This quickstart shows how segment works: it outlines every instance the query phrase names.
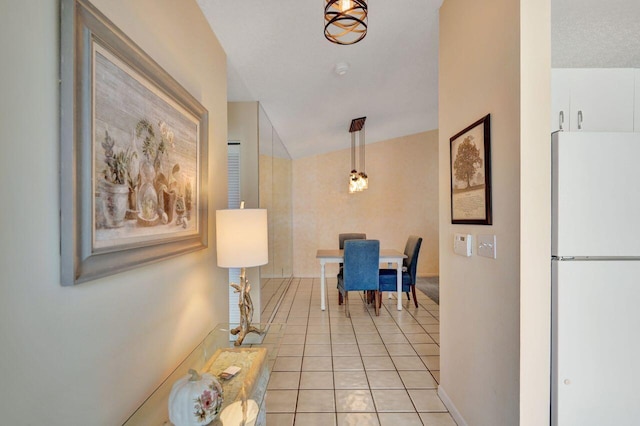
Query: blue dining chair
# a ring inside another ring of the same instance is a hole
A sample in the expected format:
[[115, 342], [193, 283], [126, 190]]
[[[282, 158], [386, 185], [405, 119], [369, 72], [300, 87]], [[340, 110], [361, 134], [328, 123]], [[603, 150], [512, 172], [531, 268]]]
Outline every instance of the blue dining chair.
[[348, 291], [373, 291], [375, 295], [374, 302], [376, 316], [380, 314], [378, 305], [375, 301], [378, 300], [377, 294], [379, 285], [379, 260], [380, 244], [378, 240], [346, 240], [344, 246], [344, 263], [342, 276], [338, 276], [338, 290], [343, 296], [346, 316], [350, 317], [348, 298]]
[[[345, 241], [350, 240], [366, 240], [366, 233], [340, 233], [339, 236], [339, 249], [343, 251]], [[343, 263], [339, 263], [339, 271], [337, 276], [338, 280], [342, 274]], [[343, 301], [342, 295], [339, 291], [338, 296], [339, 305], [342, 305]]]
[[[407, 257], [403, 260], [402, 277], [402, 290], [409, 298], [409, 291], [412, 292], [416, 309], [418, 306], [415, 289], [417, 265], [419, 253], [423, 238], [410, 235], [405, 246], [404, 253]], [[380, 269], [379, 274], [379, 294], [378, 307], [381, 307], [382, 292], [386, 291], [397, 292], [397, 269]]]

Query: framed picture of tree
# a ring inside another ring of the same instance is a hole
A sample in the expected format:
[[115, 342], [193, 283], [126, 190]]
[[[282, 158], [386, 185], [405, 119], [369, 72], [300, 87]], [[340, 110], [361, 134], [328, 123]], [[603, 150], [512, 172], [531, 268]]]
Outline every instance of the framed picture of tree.
[[452, 224], [469, 224], [492, 225], [491, 192], [490, 113], [450, 138], [451, 170], [451, 210]]

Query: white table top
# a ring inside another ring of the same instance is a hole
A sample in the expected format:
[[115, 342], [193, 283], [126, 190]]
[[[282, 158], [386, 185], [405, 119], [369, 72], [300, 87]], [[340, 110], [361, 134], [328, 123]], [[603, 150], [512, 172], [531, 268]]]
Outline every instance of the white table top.
[[[320, 259], [342, 261], [344, 257], [344, 250], [334, 249], [318, 249], [317, 252], [316, 258]], [[381, 261], [389, 259], [402, 259], [407, 257], [404, 253], [394, 249], [380, 249], [380, 257]]]

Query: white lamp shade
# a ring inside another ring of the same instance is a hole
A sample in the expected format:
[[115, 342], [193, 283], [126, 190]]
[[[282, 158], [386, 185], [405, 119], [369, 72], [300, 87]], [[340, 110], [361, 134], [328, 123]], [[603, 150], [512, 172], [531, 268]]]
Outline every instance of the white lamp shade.
[[219, 267], [236, 268], [259, 266], [268, 263], [268, 234], [267, 209], [228, 209], [228, 210], [216, 210], [217, 263]]

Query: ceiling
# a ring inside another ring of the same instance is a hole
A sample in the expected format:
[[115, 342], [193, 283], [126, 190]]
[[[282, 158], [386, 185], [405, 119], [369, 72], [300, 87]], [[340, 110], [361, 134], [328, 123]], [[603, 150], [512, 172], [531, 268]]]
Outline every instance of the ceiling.
[[[368, 34], [361, 42], [350, 46], [334, 45], [323, 37], [323, 0], [285, 1], [246, 0], [242, 1], [217, 0], [197, 0], [227, 55], [228, 65], [228, 101], [260, 101], [291, 156], [297, 158], [348, 148], [350, 144], [348, 129], [351, 119], [366, 116], [366, 142], [370, 143], [438, 128], [438, 12], [443, 0], [402, 0], [369, 2]], [[640, 67], [640, 0], [551, 0], [552, 36], [552, 67]], [[351, 68], [341, 77], [334, 72], [336, 63], [347, 62]]]
[[[292, 157], [297, 158], [348, 148], [350, 144], [349, 125], [353, 118], [366, 116], [366, 142], [370, 143], [434, 129], [438, 127], [438, 10], [443, 0], [402, 0], [369, 2], [368, 34], [361, 42], [349, 46], [335, 45], [324, 38], [323, 1], [197, 0], [227, 55], [228, 67], [228, 101], [260, 101], [265, 111]], [[348, 72], [341, 76], [335, 73], [335, 65], [341, 62], [349, 64]]]
[[603, 67], [620, 68], [629, 67], [640, 68], [640, 0], [551, 0], [552, 36], [552, 67], [592, 67], [599, 68]]

